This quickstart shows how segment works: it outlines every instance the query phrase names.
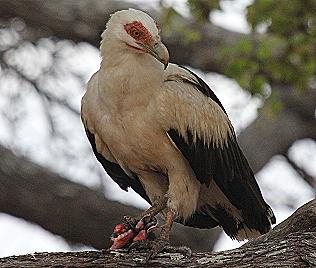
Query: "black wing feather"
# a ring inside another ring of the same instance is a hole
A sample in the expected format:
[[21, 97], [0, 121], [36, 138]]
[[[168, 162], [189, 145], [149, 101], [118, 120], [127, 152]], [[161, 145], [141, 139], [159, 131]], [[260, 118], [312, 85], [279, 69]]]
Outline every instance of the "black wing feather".
[[[263, 233], [267, 232], [270, 227], [270, 221], [275, 224], [275, 218], [270, 207], [266, 204], [250, 167], [237, 142], [236, 136], [231, 128], [233, 134], [229, 136], [227, 142], [222, 146], [206, 146], [203, 140], [199, 137], [193, 142], [193, 135], [189, 129], [187, 129], [186, 138], [182, 137], [177, 129], [169, 129], [168, 134], [187, 160], [201, 184], [209, 185], [212, 178], [232, 204], [238, 209], [242, 211], [242, 216], [247, 227], [251, 229], [255, 229]], [[219, 100], [214, 93], [202, 79], [186, 68], [182, 67], [195, 77], [197, 81], [181, 76], [175, 78], [185, 83], [189, 83], [219, 105], [226, 115], [226, 112]], [[223, 208], [208, 208], [204, 210], [206, 214], [211, 211], [211, 215], [215, 216], [228, 234], [234, 237], [237, 235], [236, 224], [232, 224], [232, 218], [228, 214], [223, 212]]]
[[107, 173], [120, 187], [122, 189], [126, 191], [128, 190], [128, 187], [130, 187], [136, 192], [144, 199], [150, 204], [151, 204], [151, 202], [142, 185], [139, 179], [135, 173], [132, 178], [127, 175], [121, 167], [117, 164], [109, 161], [101, 154], [97, 151], [96, 147], [94, 134], [92, 133], [87, 129], [84, 130], [86, 130], [86, 134], [89, 140], [92, 147], [94, 153], [98, 161], [100, 162]]
[[215, 227], [219, 225], [220, 224], [209, 215], [201, 211], [197, 211], [193, 214], [192, 214], [190, 218], [184, 221], [181, 219], [177, 220], [177, 222], [181, 223], [184, 225], [191, 227], [195, 227], [203, 229], [210, 229]]

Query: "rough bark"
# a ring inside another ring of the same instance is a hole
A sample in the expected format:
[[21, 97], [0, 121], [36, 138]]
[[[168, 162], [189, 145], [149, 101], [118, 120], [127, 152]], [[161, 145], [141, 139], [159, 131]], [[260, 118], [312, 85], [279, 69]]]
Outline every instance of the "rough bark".
[[292, 216], [274, 228], [271, 232], [243, 245], [239, 248], [227, 251], [214, 253], [208, 252], [194, 254], [190, 257], [186, 257], [178, 253], [164, 253], [160, 254], [153, 260], [145, 262], [146, 252], [136, 252], [128, 253], [122, 250], [102, 252], [98, 251], [84, 252], [58, 253], [39, 253], [20, 256], [9, 257], [0, 259], [0, 267], [203, 267], [221, 268], [226, 267], [237, 267], [241, 268], [252, 267], [262, 268], [273, 267], [295, 267], [299, 268], [312, 267], [316, 267], [316, 200], [313, 200], [297, 210]]
[[281, 154], [285, 154], [294, 142], [301, 139], [308, 138], [316, 140], [316, 121], [314, 116], [316, 100], [316, 89], [307, 89], [299, 95], [296, 94], [292, 88], [283, 86], [281, 90], [276, 88], [275, 90], [279, 92], [280, 96], [283, 101], [283, 109], [275, 114], [271, 114], [270, 101], [269, 99], [260, 111], [256, 120], [241, 132], [238, 138], [238, 140], [253, 170], [257, 173], [274, 155]]
[[[35, 164], [25, 158], [14, 155], [12, 152], [0, 145], [0, 153], [1, 157], [0, 166], [0, 211], [6, 213], [19, 217], [39, 225], [55, 234], [57, 234], [74, 243], [82, 243], [86, 245], [90, 245], [97, 249], [107, 248], [111, 245], [109, 238], [115, 225], [122, 221], [124, 215], [137, 215], [141, 210], [120, 203], [106, 199], [104, 194], [75, 183], [45, 168]], [[206, 250], [212, 248], [219, 234], [218, 230], [213, 231], [199, 230], [178, 225], [174, 228], [171, 239], [173, 243], [190, 245], [195, 250]]]

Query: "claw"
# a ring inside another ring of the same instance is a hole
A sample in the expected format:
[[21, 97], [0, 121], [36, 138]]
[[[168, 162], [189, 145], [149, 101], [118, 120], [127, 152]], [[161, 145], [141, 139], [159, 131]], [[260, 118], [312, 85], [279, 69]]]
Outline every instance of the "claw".
[[145, 225], [145, 228], [147, 231], [148, 232], [152, 231], [157, 228], [158, 224], [158, 222], [156, 218], [151, 218], [149, 222]]
[[146, 258], [146, 262], [147, 262], [151, 259], [155, 258], [159, 253], [163, 252], [165, 248], [169, 245], [168, 241], [158, 239], [157, 241], [153, 241], [152, 244], [152, 249], [149, 253]]

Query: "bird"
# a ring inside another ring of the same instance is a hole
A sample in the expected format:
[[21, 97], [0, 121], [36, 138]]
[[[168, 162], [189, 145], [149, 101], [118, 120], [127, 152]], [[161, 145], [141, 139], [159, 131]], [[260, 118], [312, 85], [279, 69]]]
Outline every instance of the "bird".
[[87, 89], [81, 101], [81, 118], [89, 141], [96, 157], [110, 177], [125, 191], [131, 188], [150, 204], [150, 208], [136, 217], [126, 217], [125, 222], [133, 223], [134, 229], [125, 224], [115, 226], [116, 237], [112, 240], [118, 242], [112, 248], [118, 248], [140, 236], [135, 230], [141, 230], [150, 219], [160, 213], [164, 219], [158, 238], [150, 242], [151, 246], [150, 256], [154, 257], [169, 244], [169, 234], [174, 222], [197, 228], [210, 229], [219, 225], [230, 238], [239, 240], [252, 239], [268, 232], [276, 220], [271, 207], [265, 202], [252, 170], [238, 143], [234, 129], [222, 104], [208, 85], [192, 71], [186, 67], [169, 62], [169, 52], [161, 40], [160, 28], [157, 22], [145, 12], [135, 9], [119, 10], [112, 14], [101, 37], [100, 50], [101, 58], [100, 69], [88, 80]]

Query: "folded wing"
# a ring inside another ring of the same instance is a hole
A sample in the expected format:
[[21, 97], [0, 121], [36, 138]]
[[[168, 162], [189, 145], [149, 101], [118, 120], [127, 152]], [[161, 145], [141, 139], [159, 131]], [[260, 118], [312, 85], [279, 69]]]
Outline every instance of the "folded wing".
[[160, 101], [166, 105], [162, 110], [171, 120], [169, 126], [166, 122], [166, 132], [174, 144], [182, 153], [187, 160], [204, 189], [203, 203], [198, 211], [187, 221], [187, 225], [203, 228], [209, 228], [215, 226], [214, 219], [230, 237], [240, 239], [251, 238], [267, 232], [271, 227], [271, 223], [275, 223], [275, 218], [270, 207], [265, 203], [253, 173], [237, 142], [233, 128], [221, 103], [209, 87], [196, 75], [183, 67], [171, 66], [165, 79], [165, 95]]

